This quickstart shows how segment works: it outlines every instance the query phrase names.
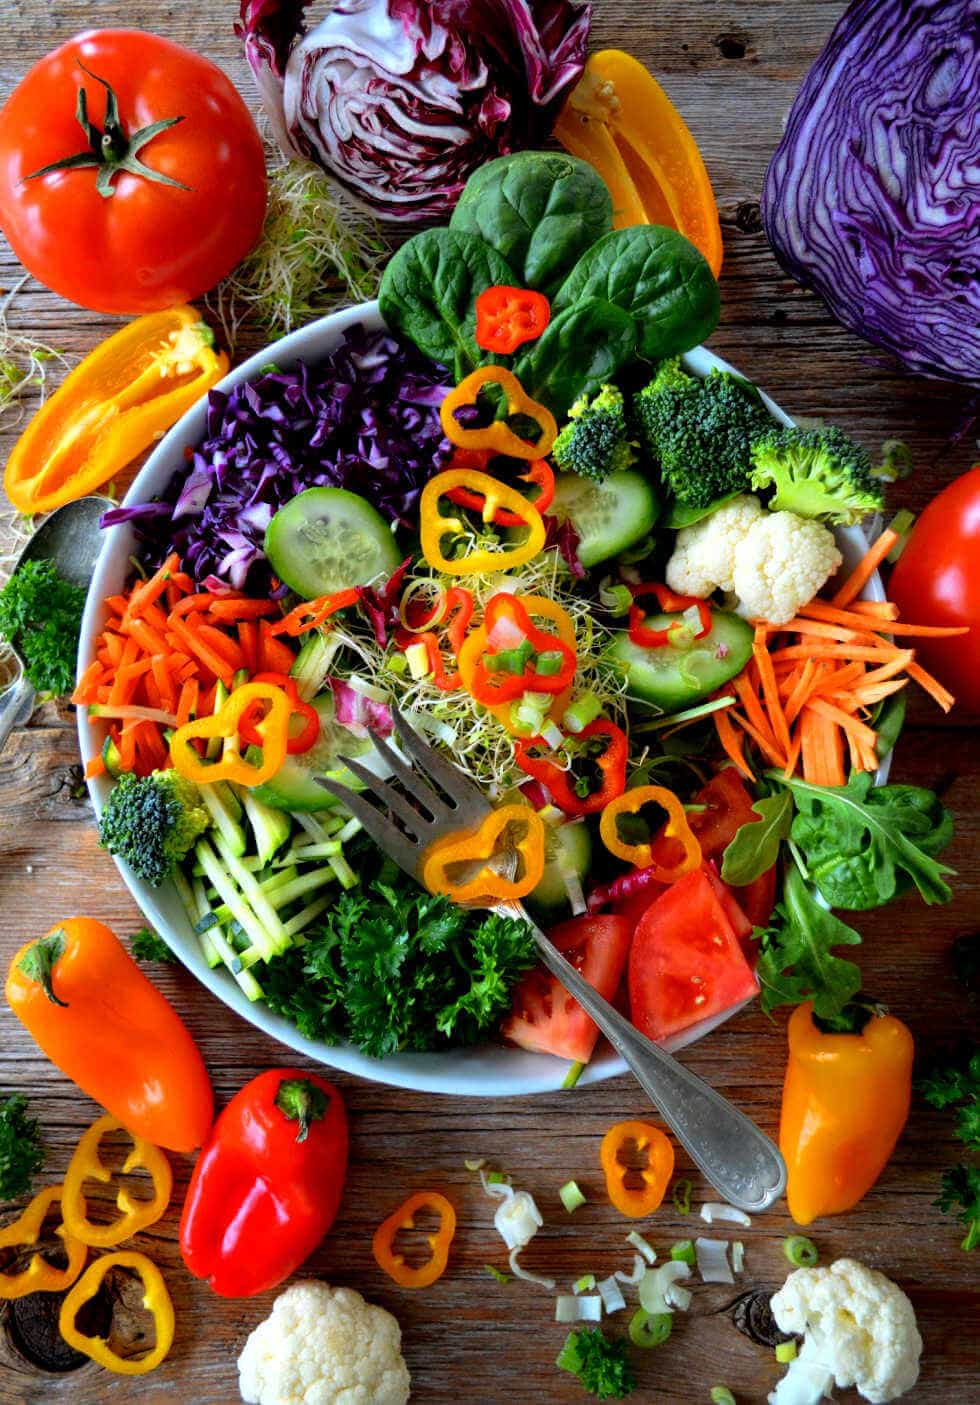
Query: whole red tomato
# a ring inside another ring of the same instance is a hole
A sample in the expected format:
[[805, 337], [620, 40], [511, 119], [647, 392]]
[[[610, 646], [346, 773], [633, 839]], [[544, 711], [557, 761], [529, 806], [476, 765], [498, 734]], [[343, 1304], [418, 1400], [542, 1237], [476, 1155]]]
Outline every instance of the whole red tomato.
[[969, 634], [947, 639], [914, 639], [917, 658], [953, 692], [959, 704], [970, 711], [980, 711], [980, 464], [959, 477], [934, 498], [919, 517], [888, 583], [888, 597], [898, 605], [902, 618], [915, 623], [970, 626]]
[[[194, 299], [228, 274], [257, 243], [267, 202], [263, 146], [249, 111], [228, 79], [212, 62], [168, 40], [134, 30], [91, 30], [76, 36], [33, 67], [0, 111], [0, 226], [26, 269], [55, 292], [99, 312], [135, 314], [157, 310]], [[72, 157], [73, 164], [34, 175]], [[84, 101], [81, 122], [75, 109]]]

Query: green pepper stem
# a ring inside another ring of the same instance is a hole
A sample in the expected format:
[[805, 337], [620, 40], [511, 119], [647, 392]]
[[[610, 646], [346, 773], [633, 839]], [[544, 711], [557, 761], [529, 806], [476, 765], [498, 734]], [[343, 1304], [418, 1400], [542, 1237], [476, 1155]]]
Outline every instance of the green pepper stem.
[[18, 964], [18, 969], [30, 979], [38, 982], [49, 1000], [66, 1009], [68, 1005], [56, 995], [53, 988], [53, 968], [64, 952], [66, 943], [65, 932], [60, 928], [48, 935], [37, 940], [26, 951]]
[[274, 1100], [275, 1104], [288, 1120], [298, 1121], [299, 1125], [296, 1139], [300, 1144], [307, 1139], [312, 1123], [323, 1119], [326, 1113], [329, 1101], [327, 1094], [315, 1084], [306, 1079], [281, 1080]]

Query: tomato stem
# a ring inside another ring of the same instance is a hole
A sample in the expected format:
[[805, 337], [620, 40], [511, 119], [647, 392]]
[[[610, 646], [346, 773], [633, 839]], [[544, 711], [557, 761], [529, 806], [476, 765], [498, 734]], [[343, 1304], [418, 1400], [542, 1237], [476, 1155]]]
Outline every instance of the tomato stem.
[[158, 120], [128, 135], [121, 121], [116, 95], [109, 82], [94, 73], [78, 60], [81, 70], [104, 88], [106, 93], [106, 111], [103, 128], [99, 129], [89, 118], [87, 91], [82, 85], [77, 92], [76, 118], [88, 141], [88, 148], [52, 162], [27, 175], [25, 180], [32, 180], [60, 170], [90, 168], [97, 169], [96, 190], [106, 199], [114, 194], [113, 181], [122, 171], [190, 192], [191, 187], [163, 173], [146, 166], [139, 158], [139, 153], [153, 138], [184, 120], [182, 115]]

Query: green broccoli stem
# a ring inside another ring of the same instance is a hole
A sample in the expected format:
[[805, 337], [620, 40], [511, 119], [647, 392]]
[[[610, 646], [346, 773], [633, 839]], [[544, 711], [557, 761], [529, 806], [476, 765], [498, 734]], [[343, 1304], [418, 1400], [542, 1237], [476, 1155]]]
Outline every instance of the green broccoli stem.
[[64, 953], [66, 942], [65, 933], [61, 928], [53, 932], [31, 944], [18, 963], [18, 969], [30, 979], [38, 982], [51, 1002], [68, 1009], [68, 1003], [60, 999], [54, 991], [53, 984], [54, 966]]

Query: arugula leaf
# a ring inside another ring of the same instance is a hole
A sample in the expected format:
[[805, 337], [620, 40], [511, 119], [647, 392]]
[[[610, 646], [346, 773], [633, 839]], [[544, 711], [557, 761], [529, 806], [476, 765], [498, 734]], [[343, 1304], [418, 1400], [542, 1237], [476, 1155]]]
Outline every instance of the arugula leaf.
[[830, 905], [850, 910], [865, 910], [883, 905], [914, 883], [927, 904], [948, 902], [953, 894], [943, 876], [956, 872], [935, 858], [950, 842], [954, 829], [951, 815], [931, 790], [909, 785], [874, 786], [870, 773], [854, 772], [844, 787], [818, 786], [799, 779], [786, 779], [778, 772], [768, 772], [793, 793], [799, 812], [791, 827], [791, 837], [804, 853], [808, 875]]
[[812, 998], [815, 1014], [824, 1019], [834, 1019], [861, 988], [861, 974], [857, 964], [832, 954], [832, 947], [860, 944], [861, 938], [856, 932], [819, 904], [794, 864], [788, 867], [783, 890], [783, 900], [776, 908], [769, 926], [756, 934], [761, 944], [757, 972], [761, 986], [761, 1004], [766, 1013], [783, 1004], [798, 1004]]
[[789, 836], [794, 810], [793, 798], [789, 791], [782, 789], [770, 796], [755, 800], [751, 808], [760, 819], [746, 822], [738, 829], [724, 852], [720, 874], [724, 881], [735, 886], [742, 886], [753, 882], [776, 863], [782, 841]]

